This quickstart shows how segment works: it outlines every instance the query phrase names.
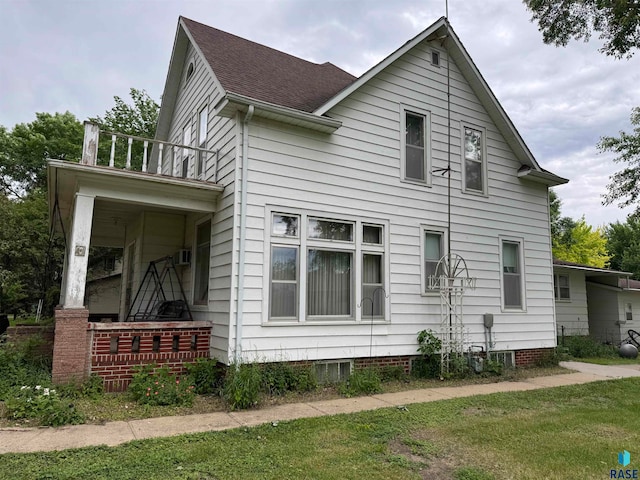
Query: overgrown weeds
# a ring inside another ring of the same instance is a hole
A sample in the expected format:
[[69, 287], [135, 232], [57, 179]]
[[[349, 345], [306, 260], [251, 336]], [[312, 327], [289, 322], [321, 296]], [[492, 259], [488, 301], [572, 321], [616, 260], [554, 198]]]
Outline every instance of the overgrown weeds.
[[565, 349], [569, 356], [576, 358], [589, 358], [600, 357], [609, 358], [618, 356], [618, 350], [615, 346], [601, 343], [592, 337], [590, 336], [581, 336], [575, 335], [562, 338], [560, 343]]
[[188, 379], [182, 379], [176, 375], [172, 374], [168, 366], [157, 367], [156, 365], [152, 364], [135, 368], [128, 390], [134, 400], [141, 404], [145, 404], [157, 406], [162, 405], [192, 405], [195, 394], [193, 385], [189, 383]]

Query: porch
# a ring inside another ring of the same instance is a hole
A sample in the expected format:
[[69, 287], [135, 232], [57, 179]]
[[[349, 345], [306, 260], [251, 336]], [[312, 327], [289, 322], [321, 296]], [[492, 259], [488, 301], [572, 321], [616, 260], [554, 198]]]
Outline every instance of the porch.
[[[52, 225], [63, 235], [66, 250], [59, 308], [55, 311], [56, 321], [53, 369], [53, 380], [57, 383], [84, 379], [91, 371], [107, 378], [109, 369], [103, 369], [105, 361], [113, 366], [135, 363], [164, 363], [162, 356], [169, 352], [173, 363], [208, 355], [211, 326], [207, 316], [209, 305], [206, 291], [201, 284], [208, 281], [210, 251], [199, 250], [199, 257], [191, 262], [189, 252], [197, 249], [196, 236], [204, 237], [204, 245], [210, 245], [211, 231], [198, 225], [209, 225], [223, 188], [215, 183], [201, 180], [202, 172], [206, 165], [215, 167], [217, 152], [183, 145], [101, 131], [97, 125], [86, 122], [82, 163], [53, 160], [48, 161], [49, 202]], [[90, 248], [96, 246], [123, 249], [123, 264], [114, 312], [100, 316], [118, 320], [113, 323], [88, 323], [91, 312], [87, 300], [87, 277]], [[183, 302], [189, 315], [158, 318], [136, 314], [154, 309], [158, 297], [139, 295], [148, 267], [159, 259], [166, 259], [173, 269], [173, 280], [179, 283], [178, 293], [165, 294], [165, 277], [154, 281], [167, 302]], [[102, 343], [106, 331], [110, 342], [121, 342], [114, 351], [112, 343], [106, 353]], [[185, 259], [177, 268], [171, 259], [182, 251]], [[128, 352], [136, 336], [140, 352]], [[199, 338], [196, 349], [189, 348], [193, 334]], [[100, 140], [100, 135], [107, 136], [109, 148]], [[147, 336], [150, 340], [149, 355], [145, 354]], [[97, 158], [102, 151], [108, 152], [108, 158]], [[112, 356], [111, 360], [105, 360], [104, 354]], [[175, 338], [179, 338], [175, 351]]]

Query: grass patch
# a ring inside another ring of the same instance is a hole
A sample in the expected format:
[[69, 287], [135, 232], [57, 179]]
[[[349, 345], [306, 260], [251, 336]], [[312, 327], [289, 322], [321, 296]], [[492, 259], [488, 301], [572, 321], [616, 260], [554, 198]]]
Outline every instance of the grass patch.
[[133, 442], [114, 448], [101, 447], [32, 454], [4, 454], [0, 466], [0, 479], [50, 478], [61, 479], [83, 478], [214, 479], [399, 479], [443, 478], [470, 480], [520, 478], [525, 479], [608, 478], [609, 470], [616, 467], [617, 452], [626, 449], [632, 452], [632, 468], [635, 448], [640, 442], [640, 417], [637, 413], [637, 399], [640, 395], [640, 379], [623, 379], [559, 388], [471, 397], [409, 406], [407, 411], [393, 408], [355, 414], [295, 420], [272, 425]]
[[584, 358], [578, 359], [583, 362], [601, 365], [640, 365], [640, 357], [635, 359], [631, 359], [619, 357], [605, 357], [607, 358], [599, 357], [594, 358]]

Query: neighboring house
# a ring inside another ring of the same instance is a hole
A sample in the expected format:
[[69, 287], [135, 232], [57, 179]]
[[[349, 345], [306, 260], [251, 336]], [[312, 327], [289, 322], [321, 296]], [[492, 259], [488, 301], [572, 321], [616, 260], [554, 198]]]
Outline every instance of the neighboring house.
[[[96, 160], [98, 128], [87, 123], [82, 165], [51, 160], [49, 170], [52, 212], [61, 217], [69, 244], [56, 335], [81, 341], [86, 332], [84, 297], [88, 245], [123, 246], [125, 262], [119, 319], [137, 308], [133, 299], [150, 261], [187, 249], [191, 251], [190, 264], [179, 268], [182, 285], [196, 327], [210, 330], [210, 355], [224, 361], [322, 361], [337, 369], [368, 363], [408, 365], [417, 348], [416, 334], [425, 328], [439, 332], [443, 321], [441, 297], [430, 281], [440, 259], [451, 253], [463, 257], [476, 287], [465, 291], [463, 317], [465, 343], [508, 352], [518, 365], [530, 363], [556, 344], [548, 187], [567, 182], [539, 166], [445, 18], [439, 20], [357, 79], [329, 63], [315, 64], [180, 17], [162, 101], [156, 138], [145, 151], [142, 173], [105, 167], [107, 159]], [[135, 328], [135, 324], [94, 325], [92, 332], [111, 332], [111, 354], [127, 353], [127, 361], [150, 361], [126, 350], [136, 342], [114, 328]], [[62, 379], [92, 370], [91, 360], [71, 371], [69, 364], [81, 362], [81, 352], [67, 358], [61, 342], [54, 361], [54, 377]], [[142, 326], [153, 330], [160, 353], [165, 343], [163, 326], [149, 321]], [[182, 353], [182, 333], [167, 339], [176, 354]]]
[[559, 336], [590, 335], [603, 342], [616, 344], [627, 338], [629, 328], [640, 332], [640, 282], [629, 279], [631, 273], [599, 268], [554, 259], [554, 293], [556, 301], [556, 320]]

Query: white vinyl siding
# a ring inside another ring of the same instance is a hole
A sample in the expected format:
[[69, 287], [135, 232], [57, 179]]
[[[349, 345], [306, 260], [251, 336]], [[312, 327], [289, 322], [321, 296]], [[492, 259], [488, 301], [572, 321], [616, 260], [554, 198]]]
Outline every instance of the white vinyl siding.
[[566, 301], [555, 297], [555, 305], [557, 329], [558, 337], [564, 332], [565, 335], [589, 335], [589, 325], [590, 309], [587, 308], [587, 293], [585, 281], [585, 275], [583, 271], [562, 269], [557, 267], [553, 270], [557, 270], [554, 276], [563, 276], [568, 278], [568, 282], [570, 286], [570, 299]]
[[195, 237], [196, 241], [194, 250], [195, 254], [195, 262], [194, 294], [193, 305], [205, 305], [208, 303], [210, 271], [211, 241], [211, 221], [209, 220], [197, 225]]
[[[208, 107], [206, 104], [200, 111], [198, 115], [198, 147], [202, 149], [206, 149], [208, 132]], [[197, 159], [196, 166], [197, 164], [196, 173], [197, 177], [201, 178], [204, 172], [207, 158], [207, 154], [200, 151], [196, 153]]]

